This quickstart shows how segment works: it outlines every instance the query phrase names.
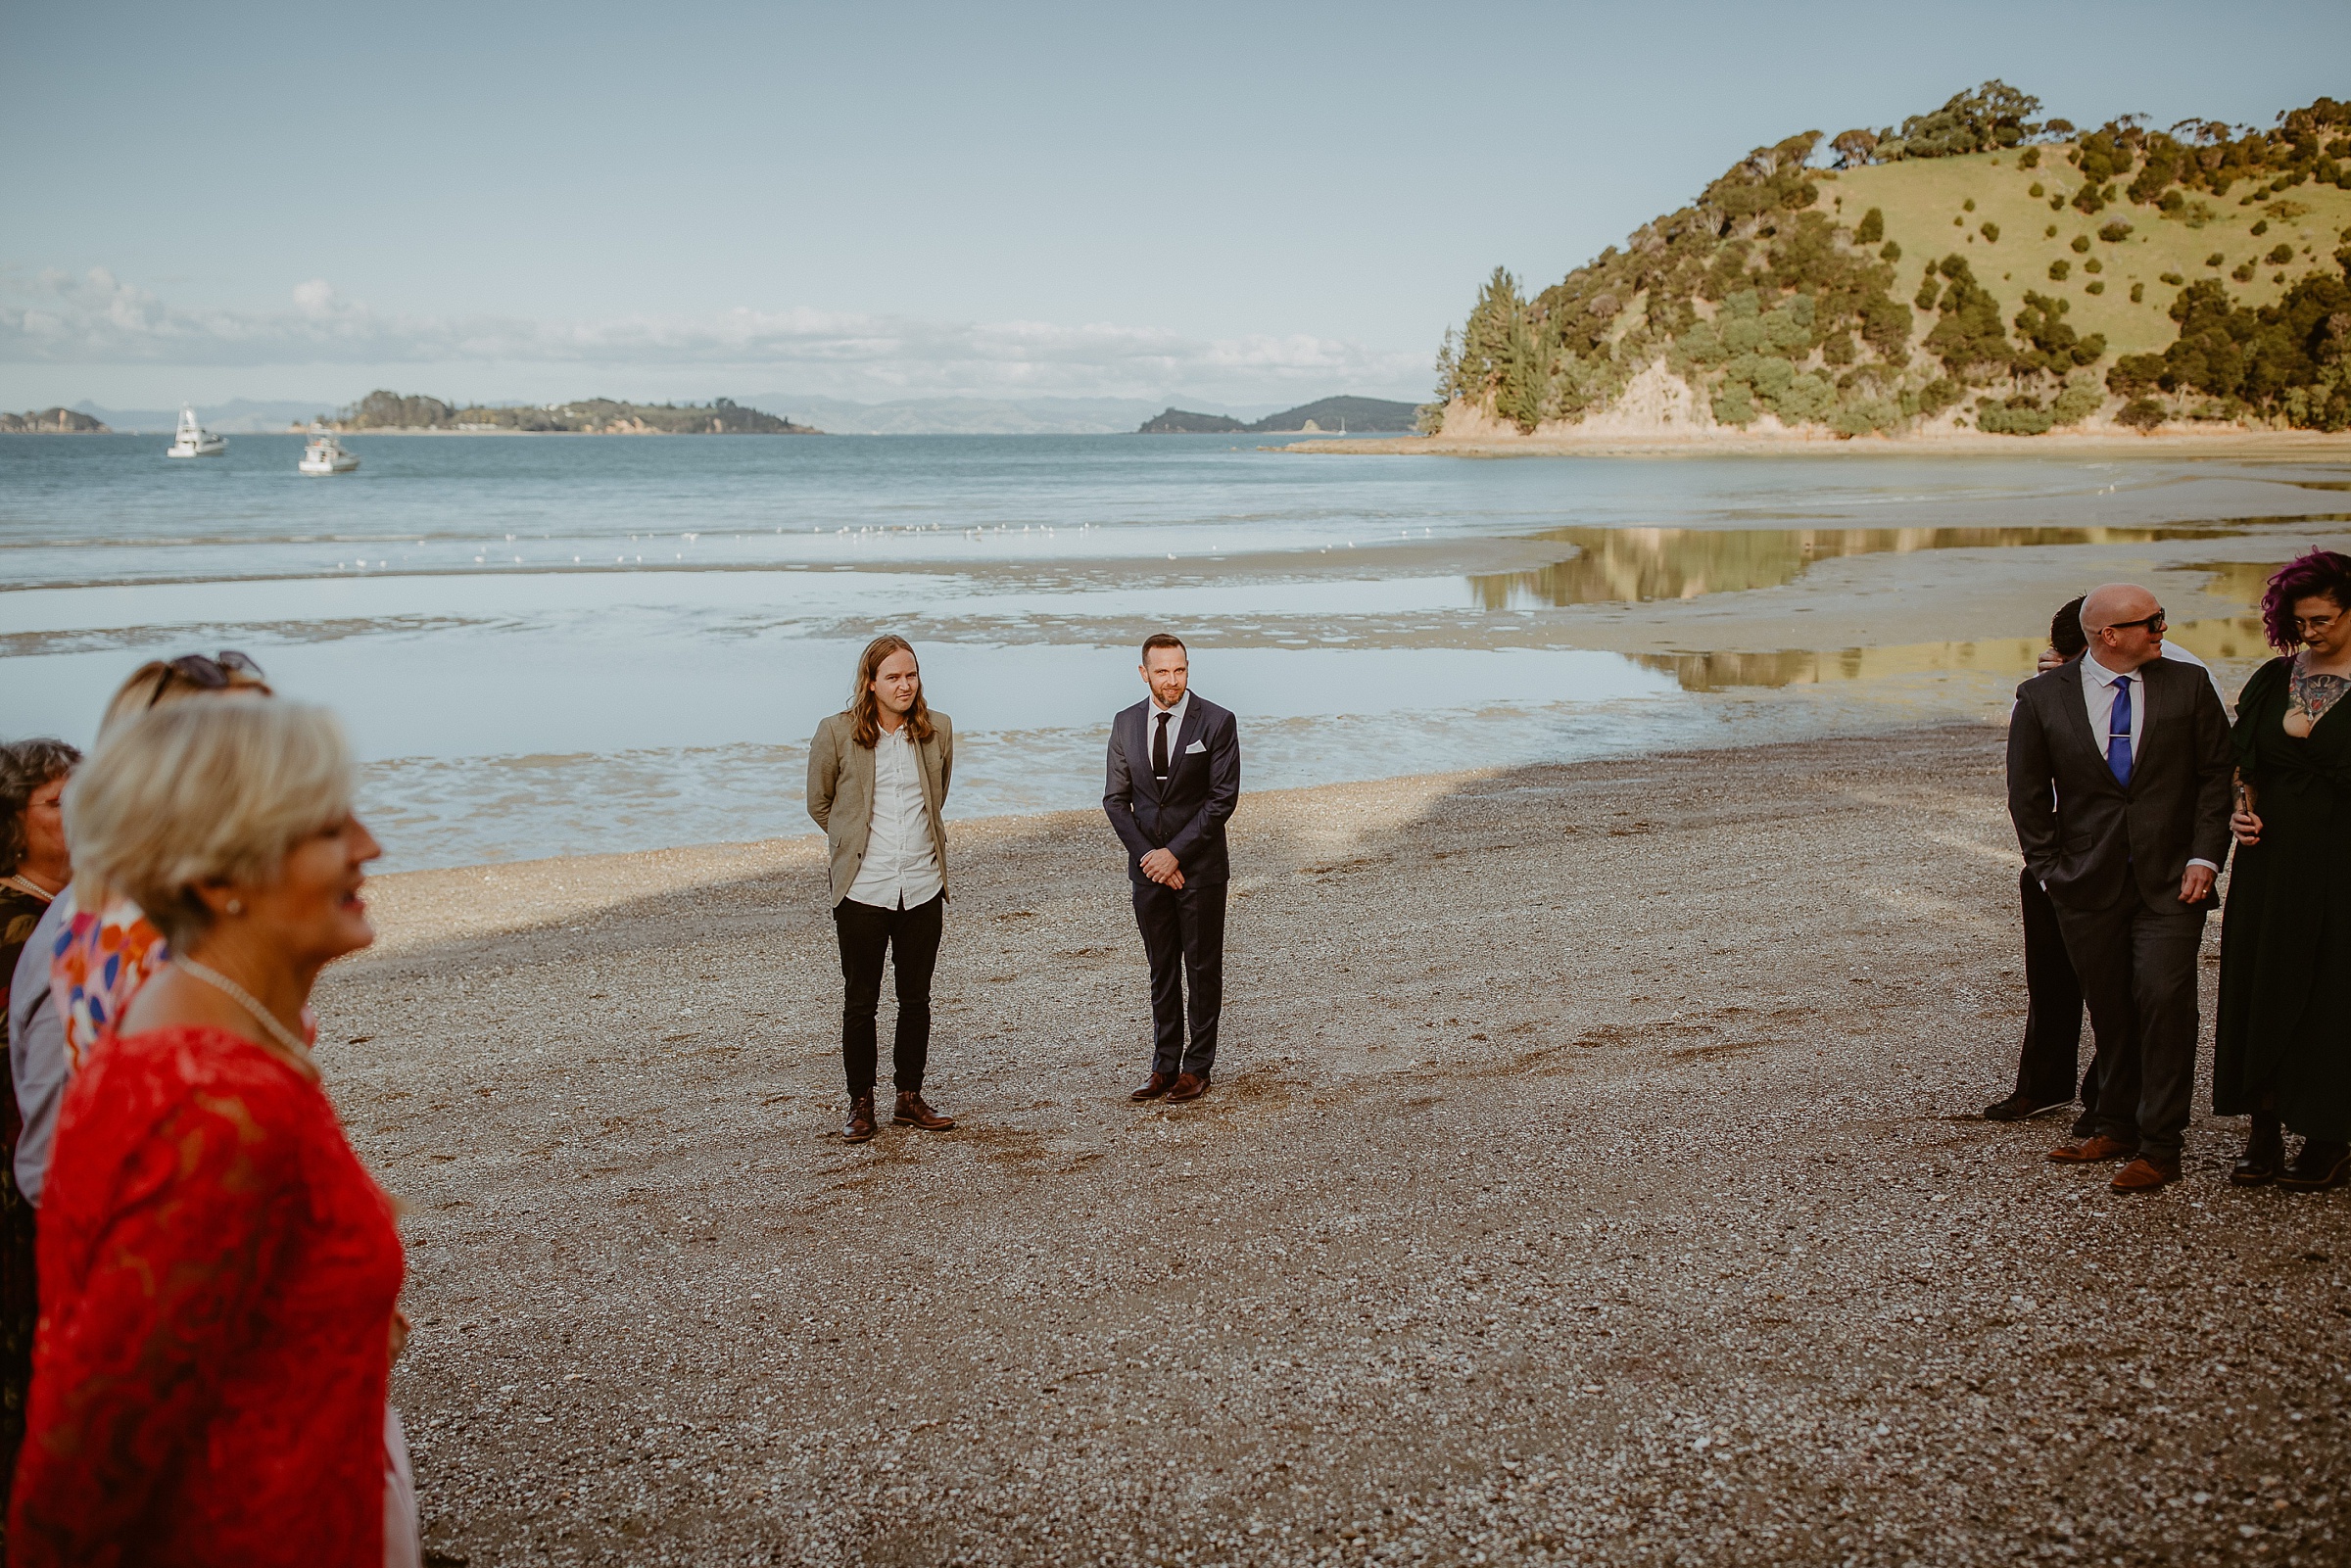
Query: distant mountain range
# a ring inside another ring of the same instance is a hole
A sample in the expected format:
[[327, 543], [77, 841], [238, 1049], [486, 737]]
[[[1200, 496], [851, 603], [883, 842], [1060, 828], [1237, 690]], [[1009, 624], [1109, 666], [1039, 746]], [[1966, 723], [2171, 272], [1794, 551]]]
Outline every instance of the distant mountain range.
[[[296, 422], [304, 423], [325, 411], [319, 403], [259, 402], [241, 399], [222, 404], [202, 405], [198, 410], [207, 429], [223, 434], [282, 433]], [[102, 407], [86, 400], [72, 406], [73, 411], [99, 420], [116, 433], [174, 432], [177, 424], [179, 408], [146, 409]]]
[[1171, 406], [1142, 423], [1138, 434], [1412, 432], [1415, 427], [1418, 405], [1406, 403], [1341, 395], [1279, 411], [1247, 423], [1231, 416], [1188, 411]]
[[[1061, 435], [1132, 433], [1162, 407], [1158, 400], [1047, 397], [1016, 399], [935, 397], [872, 403], [783, 393], [741, 395], [735, 403], [837, 435]], [[1210, 404], [1211, 413], [1189, 416], [1231, 420], [1227, 428], [1252, 432], [1300, 430], [1311, 416], [1319, 429], [1337, 431], [1343, 416], [1346, 430], [1410, 430], [1414, 404], [1372, 399], [1335, 398], [1275, 412], [1274, 404]], [[280, 433], [317, 418], [335, 419], [335, 403], [239, 400], [197, 405], [206, 428], [229, 435]], [[86, 400], [72, 408], [120, 432], [170, 432], [176, 427], [178, 408], [106, 408]]]

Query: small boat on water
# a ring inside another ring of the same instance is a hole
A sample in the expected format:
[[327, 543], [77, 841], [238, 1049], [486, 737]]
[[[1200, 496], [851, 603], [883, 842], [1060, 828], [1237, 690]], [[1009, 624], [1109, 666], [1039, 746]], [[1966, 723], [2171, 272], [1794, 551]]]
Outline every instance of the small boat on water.
[[167, 451], [167, 457], [183, 458], [216, 455], [224, 451], [227, 444], [224, 437], [202, 428], [191, 406], [183, 405], [174, 442]]
[[307, 475], [331, 475], [355, 471], [360, 465], [359, 457], [343, 450], [334, 434], [322, 431], [314, 431], [298, 465], [298, 472]]

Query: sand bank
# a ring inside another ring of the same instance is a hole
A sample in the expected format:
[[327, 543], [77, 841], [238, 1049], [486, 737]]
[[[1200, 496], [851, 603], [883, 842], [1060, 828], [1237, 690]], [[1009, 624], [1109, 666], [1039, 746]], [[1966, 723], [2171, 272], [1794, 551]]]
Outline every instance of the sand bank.
[[1539, 434], [1533, 436], [1364, 438], [1296, 442], [1260, 450], [1321, 454], [1404, 454], [1489, 457], [1530, 456], [1817, 454], [1825, 451], [1911, 456], [2059, 453], [2083, 456], [2306, 457], [2338, 460], [2351, 453], [2351, 435], [2301, 431], [2167, 428], [2147, 436], [2120, 430], [2054, 430], [2036, 437], [2015, 437], [1963, 429], [1912, 435], [1843, 438], [1824, 430], [1785, 431], [1755, 436], [1710, 426], [1688, 430], [1660, 429], [1653, 433]]
[[2022, 1013], [2012, 848], [1998, 791], [1998, 731], [1971, 726], [1889, 736], [1249, 795], [1237, 820], [1225, 1050], [1211, 1096], [1190, 1108], [1130, 1108], [1145, 1033], [1145, 976], [1109, 833], [1094, 813], [959, 824], [931, 1093], [964, 1127], [842, 1146], [835, 1035], [840, 979], [813, 839], [393, 877], [375, 894], [386, 940], [322, 986], [322, 1064], [360, 1151], [407, 1203], [415, 1337], [394, 1389], [410, 1421], [429, 1542], [473, 1563], [1664, 1562], [1987, 1563], [2056, 1550], [2087, 1560], [2327, 1560], [2341, 1552], [2346, 1200], [2227, 1188], [2232, 1128], [2197, 1119], [2182, 1187], [2134, 1201], [2039, 1159], [2062, 1129], [1973, 1119], [2007, 1085]]

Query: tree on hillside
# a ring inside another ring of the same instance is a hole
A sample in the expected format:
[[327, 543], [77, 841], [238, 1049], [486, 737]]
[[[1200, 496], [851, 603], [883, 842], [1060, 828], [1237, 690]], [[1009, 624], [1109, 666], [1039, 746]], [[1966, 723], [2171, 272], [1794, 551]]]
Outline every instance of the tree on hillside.
[[1515, 278], [1505, 267], [1497, 266], [1478, 296], [1463, 329], [1453, 362], [1452, 387], [1440, 390], [1474, 403], [1490, 400], [1497, 414], [1531, 430], [1541, 417], [1544, 380]]
[[1716, 217], [1716, 234], [1726, 237], [1751, 231], [1764, 214], [1783, 210], [1793, 212], [1811, 206], [1818, 198], [1818, 186], [1807, 177], [1807, 165], [1822, 135], [1814, 129], [1790, 137], [1772, 146], [1754, 149], [1746, 159], [1708, 185], [1700, 198], [1699, 207]]
[[1844, 131], [1831, 140], [1830, 146], [1836, 156], [1833, 166], [1841, 169], [1865, 166], [1873, 162], [1873, 154], [1880, 140], [1878, 133], [1865, 129], [1856, 128]]
[[2336, 254], [2346, 277], [2314, 274], [2298, 282], [2277, 303], [2256, 309], [2233, 302], [2220, 281], [2206, 278], [2189, 283], [2173, 302], [2170, 314], [2179, 325], [2178, 339], [2161, 355], [2132, 355], [2117, 363], [2108, 378], [2109, 391], [2133, 399], [2153, 392], [2199, 394], [2308, 428], [2335, 431], [2351, 428], [2351, 246]]
[[2103, 356], [2107, 341], [2101, 333], [2083, 337], [2063, 318], [2070, 311], [2070, 301], [2027, 290], [2024, 309], [2016, 316], [2014, 325], [2027, 346], [2015, 358], [2017, 369], [2035, 369], [2061, 377], [2080, 366], [2087, 366]]
[[1934, 269], [1945, 280], [1937, 307], [1942, 317], [1928, 335], [1925, 346], [1940, 356], [1952, 373], [1962, 381], [1978, 381], [2012, 368], [2014, 359], [1997, 299], [1980, 285], [1964, 258], [1953, 253]]
[[2041, 101], [1995, 78], [1953, 96], [1933, 113], [1906, 118], [1895, 135], [1881, 140], [1874, 150], [1879, 161], [1956, 156], [2014, 146], [2040, 132], [2043, 127], [2030, 119], [2041, 109]]

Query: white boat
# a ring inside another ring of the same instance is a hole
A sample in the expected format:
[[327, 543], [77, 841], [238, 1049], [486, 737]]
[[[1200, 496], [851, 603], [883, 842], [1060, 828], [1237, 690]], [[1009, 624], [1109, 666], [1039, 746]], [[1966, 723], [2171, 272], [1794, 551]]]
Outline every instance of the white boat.
[[216, 455], [224, 451], [227, 444], [225, 438], [203, 428], [191, 406], [183, 406], [174, 443], [167, 450], [166, 456], [183, 458]]
[[298, 465], [298, 472], [308, 475], [328, 475], [346, 473], [356, 470], [360, 465], [359, 457], [345, 451], [333, 434], [321, 431], [313, 433]]

